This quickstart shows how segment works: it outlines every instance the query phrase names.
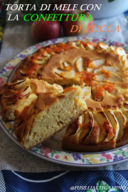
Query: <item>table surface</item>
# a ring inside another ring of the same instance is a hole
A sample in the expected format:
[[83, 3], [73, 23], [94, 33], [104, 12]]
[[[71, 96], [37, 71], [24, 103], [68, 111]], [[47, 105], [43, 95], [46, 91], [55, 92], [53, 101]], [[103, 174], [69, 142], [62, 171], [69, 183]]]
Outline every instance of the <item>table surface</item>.
[[[18, 146], [12, 141], [11, 141], [5, 133], [0, 128], [0, 169], [9, 169], [21, 171], [32, 172], [52, 171], [63, 170], [79, 170], [92, 169], [90, 168], [75, 168], [73, 167], [63, 166], [46, 161], [32, 155], [26, 151], [25, 151]], [[0, 68], [2, 68], [9, 60], [13, 58], [16, 54], [32, 45], [36, 44], [35, 43], [32, 39], [29, 24], [20, 22], [22, 23], [14, 23], [9, 23], [8, 22], [4, 33], [3, 44], [1, 53], [0, 58]], [[112, 18], [100, 20], [95, 21], [95, 25], [107, 25], [114, 24], [115, 26], [119, 25], [120, 27], [120, 32], [110, 33], [103, 33], [99, 32], [95, 33], [91, 33], [87, 36], [90, 37], [96, 37], [100, 38], [104, 37], [113, 40], [128, 44], [128, 38], [127, 33], [128, 27], [128, 23], [126, 19], [123, 15], [120, 15], [120, 16]], [[128, 162], [127, 162], [116, 165], [104, 167], [94, 168], [97, 169], [116, 169], [114, 170], [128, 169]]]

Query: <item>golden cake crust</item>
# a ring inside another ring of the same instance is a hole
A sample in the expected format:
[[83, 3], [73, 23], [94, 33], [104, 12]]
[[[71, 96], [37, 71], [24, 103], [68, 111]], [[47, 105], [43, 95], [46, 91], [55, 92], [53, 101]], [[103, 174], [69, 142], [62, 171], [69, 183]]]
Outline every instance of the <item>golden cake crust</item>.
[[[69, 124], [63, 139], [63, 148], [68, 150], [81, 151], [97, 151], [111, 149], [128, 143], [127, 129], [128, 125], [128, 61], [128, 57], [123, 48], [105, 45], [103, 42], [95, 43], [83, 41], [76, 41], [74, 42], [60, 43], [41, 48], [35, 53], [25, 58], [17, 68], [11, 78], [11, 83], [5, 85], [0, 94], [1, 96], [1, 106], [4, 119], [7, 121], [13, 120], [15, 123], [16, 134], [20, 141], [26, 133], [28, 133], [31, 128], [32, 123], [36, 118], [34, 114], [44, 111], [47, 107], [54, 106], [54, 104], [58, 102], [58, 96], [62, 97], [64, 90], [67, 90], [76, 85], [82, 89], [83, 98], [86, 105], [86, 111]], [[24, 126], [18, 126], [19, 121], [23, 116]], [[32, 114], [32, 118], [24, 118], [24, 114], [28, 113]], [[25, 124], [28, 125], [26, 129]]]

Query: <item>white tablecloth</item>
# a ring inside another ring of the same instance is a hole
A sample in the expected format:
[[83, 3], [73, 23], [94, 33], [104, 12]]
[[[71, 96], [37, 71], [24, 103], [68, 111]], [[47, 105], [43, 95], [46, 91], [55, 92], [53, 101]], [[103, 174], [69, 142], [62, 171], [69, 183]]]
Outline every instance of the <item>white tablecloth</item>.
[[[70, 169], [71, 170], [80, 170], [80, 168], [76, 168], [65, 166], [58, 165], [50, 162], [48, 162], [32, 155], [22, 149], [10, 140], [6, 134], [0, 129], [0, 169], [11, 169], [20, 171], [33, 172], [49, 171], [64, 170]], [[30, 33], [30, 27], [28, 23], [15, 23], [9, 22], [11, 23], [7, 23], [7, 25], [4, 34], [2, 50], [0, 57], [0, 68], [5, 64], [18, 53], [28, 47], [34, 44], [35, 43], [32, 39]], [[123, 15], [117, 16], [119, 17], [108, 19], [94, 21], [97, 26], [98, 24], [103, 25], [101, 24], [107, 25], [114, 24], [115, 26], [119, 25], [120, 27], [120, 32], [110, 33], [99, 32], [97, 33], [91, 33], [87, 36], [91, 37], [95, 37], [99, 38], [103, 37], [124, 43], [128, 43], [128, 34], [127, 36], [128, 28], [128, 23], [126, 19]], [[128, 162], [126, 162], [117, 165], [97, 168], [98, 169], [128, 169]], [[81, 168], [83, 170], [87, 168]]]

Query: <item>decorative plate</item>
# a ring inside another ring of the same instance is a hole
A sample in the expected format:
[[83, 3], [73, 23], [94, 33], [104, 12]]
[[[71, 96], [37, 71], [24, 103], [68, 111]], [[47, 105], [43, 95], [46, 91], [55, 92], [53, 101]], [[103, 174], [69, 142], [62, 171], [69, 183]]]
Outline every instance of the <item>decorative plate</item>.
[[[47, 145], [43, 143], [35, 147], [31, 150], [27, 151], [34, 155], [39, 157], [56, 163], [73, 166], [82, 167], [94, 167], [103, 166], [107, 165], [114, 164], [128, 160], [128, 145], [122, 146], [122, 147], [107, 151], [101, 152], [85, 153], [84, 151], [83, 153], [77, 152], [69, 152], [56, 149], [58, 148], [49, 147], [53, 145], [47, 144], [49, 145]], [[7, 80], [11, 72], [17, 64], [18, 64], [27, 56], [33, 53], [43, 46], [48, 46], [46, 45], [62, 42], [72, 41], [80, 39], [86, 39], [86, 37], [82, 36], [78, 36], [80, 37], [72, 37], [66, 38], [68, 37], [54, 39], [37, 44], [29, 48], [18, 54], [15, 58], [5, 65], [5, 66], [0, 72], [0, 86], [4, 85], [4, 84]], [[109, 45], [119, 46], [124, 48], [127, 52], [128, 50], [128, 46], [125, 45], [120, 43], [111, 41], [106, 39], [87, 39], [87, 41], [97, 42], [101, 41], [106, 43]], [[6, 128], [4, 123], [2, 120], [1, 113], [0, 115], [0, 124], [2, 128], [9, 137], [16, 143], [21, 147], [22, 147], [17, 141], [16, 139], [10, 131]]]

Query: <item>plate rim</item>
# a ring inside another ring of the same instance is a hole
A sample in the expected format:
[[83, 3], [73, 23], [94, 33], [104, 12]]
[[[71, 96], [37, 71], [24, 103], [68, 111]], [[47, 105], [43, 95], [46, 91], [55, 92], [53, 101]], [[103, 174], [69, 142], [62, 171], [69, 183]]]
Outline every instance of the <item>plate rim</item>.
[[[74, 158], [74, 162], [70, 161], [69, 162], [63, 159], [64, 160], [59, 160], [55, 158], [50, 157], [50, 152], [48, 157], [44, 154], [39, 154], [38, 152], [31, 150], [25, 150], [20, 144], [13, 136], [13, 135], [9, 133], [3, 122], [5, 122], [4, 121], [0, 119], [0, 126], [1, 126], [3, 131], [7, 134], [10, 139], [24, 150], [42, 159], [59, 164], [68, 166], [77, 167], [101, 167], [115, 164], [124, 162], [128, 160], [128, 156], [122, 159], [121, 159], [114, 161], [102, 163], [101, 162], [97, 163], [90, 162], [86, 163], [85, 162], [79, 163]], [[25, 54], [25, 56], [23, 59], [29, 55], [30, 55], [35, 52], [42, 47], [49, 46], [47, 45], [54, 44], [60, 42], [62, 42], [78, 40], [86, 39], [87, 40], [93, 41], [95, 40], [97, 42], [102, 41], [107, 43], [112, 44], [118, 43], [123, 45], [123, 48], [125, 45], [128, 49], [128, 45], [110, 40], [105, 38], [89, 38], [85, 36], [72, 36], [70, 37], [64, 37], [53, 39], [46, 41], [41, 42], [31, 46], [27, 48], [20, 52], [8, 62], [4, 65], [0, 71], [0, 78], [2, 78], [3, 74], [2, 70], [4, 69], [6, 72], [6, 67], [10, 65], [11, 66], [12, 66], [15, 60], [21, 57], [25, 51], [29, 51], [30, 53]], [[59, 151], [60, 153], [64, 152], [64, 153], [72, 155], [73, 154], [93, 155], [97, 155], [105, 153], [106, 155], [110, 153], [114, 153], [115, 151], [127, 148], [127, 150], [128, 150], [128, 144], [127, 144], [120, 147], [113, 149], [105, 151], [97, 152], [77, 152]], [[21, 58], [20, 61], [15, 65], [13, 69], [8, 71], [9, 73], [7, 76], [5, 75], [7, 81], [10, 75], [18, 64], [23, 60]], [[53, 150], [52, 147], [51, 150]], [[11, 62], [12, 60], [12, 64]], [[33, 50], [35, 51], [32, 51]], [[47, 149], [47, 146], [46, 147]]]

